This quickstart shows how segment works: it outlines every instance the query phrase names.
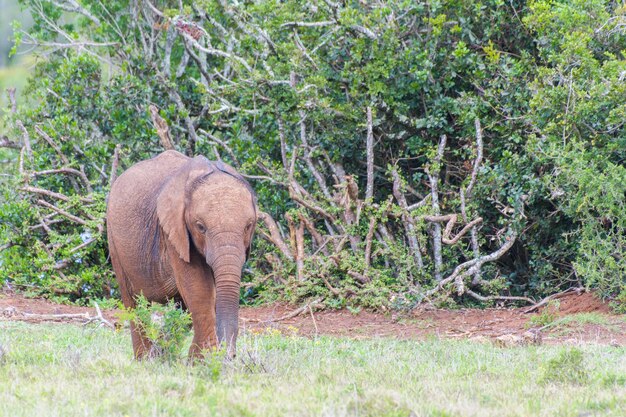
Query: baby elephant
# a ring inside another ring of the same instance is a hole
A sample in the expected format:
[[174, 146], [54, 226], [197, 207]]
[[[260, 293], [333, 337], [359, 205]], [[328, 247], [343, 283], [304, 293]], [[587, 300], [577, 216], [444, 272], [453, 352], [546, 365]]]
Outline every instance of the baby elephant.
[[[171, 298], [180, 299], [191, 313], [194, 336], [190, 351], [190, 358], [201, 357], [203, 350], [216, 347], [220, 342], [230, 356], [234, 356], [238, 329], [239, 296], [242, 267], [249, 253], [257, 218], [255, 195], [247, 181], [231, 167], [220, 162], [211, 162], [201, 155], [191, 159], [171, 149], [151, 159], [136, 164], [123, 173], [114, 183], [110, 192], [107, 211], [107, 233], [112, 264], [118, 281], [123, 303], [127, 307], [135, 307], [135, 297], [142, 294], [149, 300], [162, 303]], [[150, 342], [135, 323], [131, 323], [131, 333], [135, 358], [141, 358], [152, 353]]]

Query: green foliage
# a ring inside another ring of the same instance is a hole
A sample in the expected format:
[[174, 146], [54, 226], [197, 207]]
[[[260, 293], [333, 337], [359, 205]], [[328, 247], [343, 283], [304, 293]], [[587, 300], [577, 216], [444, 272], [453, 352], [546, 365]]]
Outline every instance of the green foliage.
[[[25, 34], [17, 30], [15, 40], [36, 40], [47, 53], [38, 63], [27, 94], [30, 104], [7, 116], [10, 140], [22, 142], [21, 121], [29, 134], [34, 155], [14, 162], [9, 180], [2, 186], [0, 239], [3, 274], [0, 279], [39, 294], [82, 302], [117, 295], [107, 257], [103, 218], [114, 149], [119, 148], [121, 169], [163, 150], [150, 120], [148, 106], [154, 104], [168, 123], [175, 148], [188, 154], [216, 155], [250, 175], [262, 210], [273, 216], [288, 236], [290, 214], [295, 228], [305, 219], [317, 230], [341, 230], [354, 239], [340, 245], [329, 231], [326, 248], [334, 248], [333, 257], [327, 256], [308, 228], [303, 235], [307, 256], [302, 274], [295, 261], [268, 242], [257, 238], [244, 280], [249, 281], [241, 297], [249, 303], [280, 298], [295, 301], [322, 297], [329, 306], [410, 308], [423, 299], [424, 289], [436, 286], [432, 224], [419, 218], [435, 211], [429, 203], [414, 211], [414, 231], [407, 232], [394, 196], [390, 167], [398, 170], [410, 205], [431, 193], [428, 174], [439, 170], [440, 212], [461, 213], [460, 189], [469, 185], [476, 153], [474, 119], [483, 125], [484, 159], [466, 208], [468, 219], [483, 217], [477, 240], [481, 255], [499, 249], [506, 226], [520, 233], [515, 244], [497, 263], [483, 266], [481, 280], [466, 279], [464, 285], [489, 295], [543, 296], [576, 283], [595, 288], [618, 305], [626, 296], [625, 128], [624, 79], [626, 42], [623, 7], [609, 0], [486, 0], [421, 2], [402, 1], [325, 3], [268, 0], [233, 4], [214, 0], [155, 3], [163, 17], [148, 9], [140, 13], [125, 1], [82, 1], [83, 13], [66, 13], [54, 3], [24, 0], [23, 5], [33, 12], [34, 26]], [[345, 201], [346, 183], [339, 173], [348, 173], [362, 202], [367, 178], [365, 139], [367, 107], [372, 107], [375, 148], [374, 197], [366, 204]], [[443, 245], [443, 276], [474, 256], [468, 234], [455, 245]], [[368, 262], [364, 257], [371, 219], [393, 237], [387, 240], [375, 228]], [[407, 242], [411, 233], [419, 244], [425, 264], [421, 270]], [[294, 199], [293, 181], [307, 192], [301, 197], [315, 202], [313, 210]], [[440, 164], [433, 163], [439, 139], [445, 133], [449, 141]], [[27, 185], [66, 195], [67, 200], [26, 191]], [[448, 286], [436, 297], [448, 304], [460, 301]], [[80, 175], [54, 172], [62, 167], [84, 172], [86, 183]], [[77, 43], [63, 48], [49, 47], [58, 40]], [[199, 49], [190, 39], [196, 37], [206, 50]], [[347, 210], [356, 214], [350, 221], [344, 216]]]
[[575, 348], [561, 350], [559, 355], [547, 361], [542, 368], [540, 381], [542, 382], [583, 384], [587, 382], [589, 378], [589, 373], [585, 366], [584, 355], [582, 351]]
[[555, 322], [557, 320], [560, 303], [558, 300], [550, 300], [542, 310], [540, 313], [530, 318], [529, 323], [533, 326], [537, 326], [541, 327], [548, 326]]
[[147, 338], [152, 344], [152, 351], [149, 355], [163, 359], [168, 362], [176, 361], [182, 358], [187, 337], [190, 333], [191, 327], [191, 316], [188, 312], [184, 311], [171, 299], [166, 305], [149, 302], [142, 294], [136, 298], [136, 304], [135, 308], [123, 310], [119, 315], [120, 321], [132, 321], [141, 328]]

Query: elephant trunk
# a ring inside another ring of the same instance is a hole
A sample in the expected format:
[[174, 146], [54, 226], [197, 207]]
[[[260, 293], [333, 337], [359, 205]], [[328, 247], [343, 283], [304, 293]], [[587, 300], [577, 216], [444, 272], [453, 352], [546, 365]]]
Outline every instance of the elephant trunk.
[[218, 262], [213, 269], [216, 285], [216, 326], [218, 340], [220, 344], [226, 351], [229, 357], [233, 357], [235, 354], [236, 341], [238, 333], [238, 321], [241, 271], [243, 264], [243, 258], [235, 255], [226, 255], [221, 257], [222, 262]]

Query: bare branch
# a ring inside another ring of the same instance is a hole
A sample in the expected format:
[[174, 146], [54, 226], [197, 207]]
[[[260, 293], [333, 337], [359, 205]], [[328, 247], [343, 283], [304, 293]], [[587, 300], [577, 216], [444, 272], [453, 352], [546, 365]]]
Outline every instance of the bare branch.
[[111, 168], [109, 178], [109, 186], [112, 186], [117, 177], [117, 171], [119, 160], [119, 153], [121, 145], [117, 144], [115, 147], [114, 152], [112, 159]]
[[[439, 144], [436, 156], [428, 171], [428, 176], [430, 181], [431, 191], [431, 203], [434, 215], [440, 216], [439, 195], [438, 185], [440, 165], [442, 160], [446, 145], [447, 138], [446, 135], [442, 135]], [[442, 277], [441, 273], [443, 264], [442, 255], [442, 240], [441, 225], [438, 223], [433, 223], [433, 244], [434, 272], [436, 281], [440, 281]]]
[[198, 132], [219, 145], [224, 149], [226, 150], [235, 165], [240, 166], [240, 163], [233, 150], [232, 149], [228, 144], [217, 137], [206, 131], [202, 129], [199, 129]]
[[373, 197], [374, 177], [374, 149], [373, 151], [374, 143], [373, 132], [372, 111], [371, 106], [367, 106], [367, 137], [366, 141], [367, 159], [367, 179], [366, 194], [365, 199], [370, 202]]
[[0, 147], [17, 149], [21, 149], [23, 145], [20, 144], [9, 140], [7, 136], [2, 136], [0, 139]]
[[175, 148], [170, 137], [169, 131], [169, 127], [166, 121], [159, 114], [159, 109], [155, 105], [151, 104], [149, 108], [153, 124], [155, 128], [160, 139], [161, 144], [165, 150], [175, 150]]
[[80, 178], [83, 184], [89, 193], [93, 192], [92, 191], [91, 185], [84, 171], [80, 171], [72, 168], [68, 168], [64, 167], [64, 168], [48, 170], [32, 172], [30, 175], [34, 178], [40, 176], [55, 174], [61, 173], [74, 175]]
[[338, 22], [332, 21], [327, 21], [311, 22], [296, 21], [292, 22], [288, 22], [281, 25], [280, 27], [322, 27], [335, 25]]
[[534, 300], [530, 298], [521, 296], [483, 296], [476, 293], [469, 289], [466, 289], [465, 293], [478, 300], [483, 301], [491, 301], [495, 300], [510, 301], [523, 301], [531, 304], [535, 304]]
[[63, 10], [68, 12], [77, 13], [82, 15], [86, 17], [93, 22], [96, 26], [100, 26], [101, 24], [100, 20], [89, 11], [80, 5], [77, 1], [73, 0], [66, 0], [62, 1], [48, 0], [53, 4]]
[[440, 281], [435, 287], [424, 294], [426, 298], [431, 296], [440, 290], [446, 285], [454, 281], [457, 286], [457, 291], [461, 296], [466, 290], [462, 280], [467, 276], [474, 274], [483, 264], [497, 260], [509, 250], [513, 245], [517, 237], [517, 233], [509, 229], [509, 236], [507, 236], [504, 244], [498, 249], [490, 254], [468, 261], [457, 266], [452, 273], [446, 278]]
[[87, 226], [88, 224], [86, 221], [78, 217], [73, 215], [68, 212], [53, 205], [44, 200], [38, 200], [37, 203], [38, 204], [42, 206], [46, 207], [56, 212], [69, 219], [76, 223], [78, 223], [82, 225]]
[[366, 244], [364, 257], [365, 259], [365, 275], [367, 276], [370, 267], [371, 259], [371, 253], [372, 241], [374, 234], [377, 221], [376, 217], [373, 214], [370, 218], [368, 232], [366, 238]]
[[276, 223], [272, 217], [268, 213], [264, 212], [259, 212], [258, 217], [266, 226], [270, 233], [268, 240], [276, 246], [286, 258], [292, 261], [294, 258], [292, 254], [284, 240]]
[[16, 123], [17, 125], [23, 133], [24, 147], [26, 151], [26, 153], [30, 160], [32, 160], [33, 156], [32, 151], [30, 140], [30, 136], [27, 130], [23, 124], [21, 120], [17, 120]]
[[422, 269], [424, 266], [417, 237], [413, 219], [408, 211], [406, 199], [401, 189], [401, 180], [398, 172], [396, 168], [391, 171], [393, 179], [393, 194], [402, 209], [402, 217], [410, 249], [414, 256], [419, 269]]

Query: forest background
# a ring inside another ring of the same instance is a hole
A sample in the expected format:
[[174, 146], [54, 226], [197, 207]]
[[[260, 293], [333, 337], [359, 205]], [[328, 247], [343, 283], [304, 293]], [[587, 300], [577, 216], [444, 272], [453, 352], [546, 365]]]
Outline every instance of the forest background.
[[0, 1], [0, 85], [3, 91], [0, 133], [2, 168], [0, 204], [0, 283], [38, 295], [82, 303], [118, 296], [108, 258], [104, 217], [109, 184], [124, 169], [167, 148], [224, 160], [245, 174], [256, 191], [261, 210], [257, 238], [243, 277], [242, 302], [313, 300], [328, 307], [407, 309], [427, 300], [443, 306], [528, 302], [571, 287], [590, 287], [623, 311], [626, 304], [626, 127], [626, 2], [594, 0], [293, 1], [274, 1], [21, 0], [18, 4]]

